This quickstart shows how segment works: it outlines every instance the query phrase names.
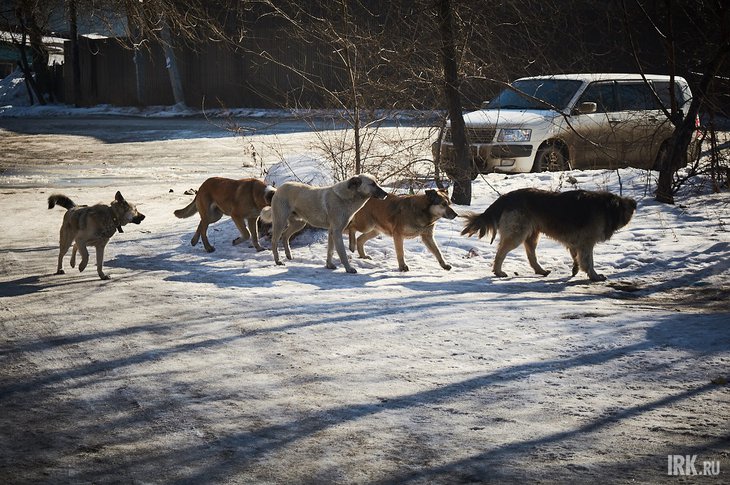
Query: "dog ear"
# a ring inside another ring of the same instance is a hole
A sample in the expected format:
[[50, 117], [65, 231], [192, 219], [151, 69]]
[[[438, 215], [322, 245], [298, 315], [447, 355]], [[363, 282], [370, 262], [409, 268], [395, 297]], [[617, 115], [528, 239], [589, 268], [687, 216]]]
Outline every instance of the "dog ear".
[[440, 199], [436, 190], [431, 189], [427, 189], [425, 192], [428, 202], [432, 204], [436, 204], [440, 202]]
[[356, 176], [349, 179], [347, 185], [348, 189], [353, 189], [357, 188], [362, 185], [362, 180], [361, 178]]
[[123, 202], [125, 200], [120, 191], [117, 191], [115, 195], [115, 200], [119, 202]]

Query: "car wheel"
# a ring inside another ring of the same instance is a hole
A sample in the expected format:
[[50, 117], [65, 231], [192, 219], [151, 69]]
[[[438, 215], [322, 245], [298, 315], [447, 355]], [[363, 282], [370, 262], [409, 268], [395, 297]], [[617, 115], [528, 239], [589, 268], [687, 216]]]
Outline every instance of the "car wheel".
[[548, 171], [552, 172], [557, 171], [563, 171], [569, 169], [569, 166], [562, 151], [554, 144], [543, 147], [539, 150], [536, 156], [532, 169], [533, 172], [543, 172]]

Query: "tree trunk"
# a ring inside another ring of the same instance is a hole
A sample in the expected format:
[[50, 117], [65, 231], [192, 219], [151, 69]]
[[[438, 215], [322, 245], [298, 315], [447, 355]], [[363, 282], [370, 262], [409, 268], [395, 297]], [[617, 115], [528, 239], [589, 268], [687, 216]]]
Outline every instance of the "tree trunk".
[[82, 104], [81, 91], [81, 75], [79, 49], [78, 34], [78, 28], [77, 15], [76, 0], [69, 0], [69, 16], [71, 49], [72, 75], [72, 84], [73, 102], [76, 107], [80, 107]]
[[43, 41], [43, 30], [39, 24], [32, 9], [32, 3], [28, 2], [24, 2], [22, 6], [21, 23], [22, 27], [28, 34], [31, 50], [31, 54], [32, 70], [35, 74], [35, 80], [36, 94], [39, 102], [42, 106], [46, 104], [46, 96], [52, 103], [54, 96], [51, 87], [52, 84], [50, 71], [48, 67], [48, 53]]
[[441, 41], [441, 50], [444, 73], [444, 92], [447, 104], [451, 126], [451, 135], [454, 148], [454, 158], [453, 167], [448, 174], [452, 179], [454, 183], [451, 199], [455, 204], [466, 205], [471, 204], [471, 163], [463, 118], [457, 66], [453, 24], [453, 13], [450, 0], [437, 0], [437, 4]]
[[[35, 104], [35, 97], [42, 97], [39, 93], [28, 62], [26, 50], [26, 33], [23, 31], [20, 43], [15, 43], [19, 51], [20, 60], [18, 63], [20, 68], [24, 75], [25, 83], [29, 98], [30, 104], [31, 105]], [[41, 101], [41, 105], [45, 103]]]
[[662, 158], [655, 197], [657, 201], [670, 204], [674, 204], [674, 197], [672, 183], [674, 173], [685, 164], [689, 146], [695, 126], [695, 121], [700, 108], [706, 97], [710, 84], [720, 69], [730, 50], [730, 39], [726, 39], [719, 47], [710, 61], [703, 70], [703, 74], [696, 91], [693, 95], [688, 111], [680, 122], [675, 125], [675, 130], [670, 140], [668, 153]]
[[172, 37], [170, 31], [169, 24], [164, 19], [161, 34], [163, 42], [163, 48], [166, 59], [166, 65], [169, 75], [175, 103], [176, 106], [181, 107], [186, 107], [181, 76], [179, 71], [175, 54], [172, 42]]

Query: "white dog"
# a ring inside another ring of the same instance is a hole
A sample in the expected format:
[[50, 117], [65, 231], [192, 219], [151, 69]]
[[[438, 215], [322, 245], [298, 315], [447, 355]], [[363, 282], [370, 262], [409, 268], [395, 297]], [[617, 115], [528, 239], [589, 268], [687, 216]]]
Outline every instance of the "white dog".
[[349, 263], [342, 236], [343, 231], [357, 211], [372, 197], [383, 199], [388, 195], [377, 183], [373, 176], [361, 174], [344, 181], [327, 187], [316, 187], [296, 182], [288, 182], [281, 185], [277, 190], [271, 202], [272, 224], [272, 248], [274, 260], [277, 265], [282, 265], [278, 252], [278, 243], [283, 233], [283, 244], [287, 259], [292, 259], [289, 243], [289, 238], [307, 224], [329, 230], [326, 267], [331, 270], [337, 267], [332, 263], [333, 248], [336, 247], [340, 260], [348, 273], [357, 273]]

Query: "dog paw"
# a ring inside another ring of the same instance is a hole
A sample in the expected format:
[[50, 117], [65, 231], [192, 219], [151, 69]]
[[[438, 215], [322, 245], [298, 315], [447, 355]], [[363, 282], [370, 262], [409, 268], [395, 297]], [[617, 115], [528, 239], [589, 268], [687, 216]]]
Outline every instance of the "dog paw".
[[607, 278], [603, 275], [599, 274], [589, 275], [590, 280], [594, 282], [599, 282], [606, 281]]
[[62, 269], [58, 270], [55, 274], [56, 275], [64, 275], [65, 273], [66, 272]]
[[442, 268], [446, 270], [447, 270], [447, 271], [452, 269], [452, 266], [449, 264], [445, 264], [441, 266], [443, 267]]
[[335, 265], [332, 263], [328, 262], [325, 267], [328, 269], [332, 270], [336, 269], [336, 265]]
[[215, 251], [215, 247], [209, 246], [211, 247], [206, 247], [205, 250], [209, 253], [213, 253]]
[[277, 264], [275, 265], [284, 266], [284, 263], [281, 261], [276, 261], [275, 263]]
[[495, 271], [494, 273], [497, 277], [502, 278], [504, 278], [508, 276], [505, 272], [501, 271]]
[[537, 271], [536, 274], [538, 274], [542, 276], [547, 276], [552, 272], [549, 270], [544, 270], [540, 271]]
[[353, 274], [357, 273], [357, 270], [355, 268], [349, 267], [351, 268], [346, 268], [347, 273]]
[[402, 265], [398, 267], [401, 272], [407, 272], [409, 271], [409, 267], [405, 264]]
[[109, 280], [112, 278], [108, 275], [104, 274], [102, 275], [100, 275], [100, 279], [103, 280]]
[[265, 250], [267, 248], [265, 248], [261, 246], [256, 246], [255, 248], [257, 252], [260, 252]]

